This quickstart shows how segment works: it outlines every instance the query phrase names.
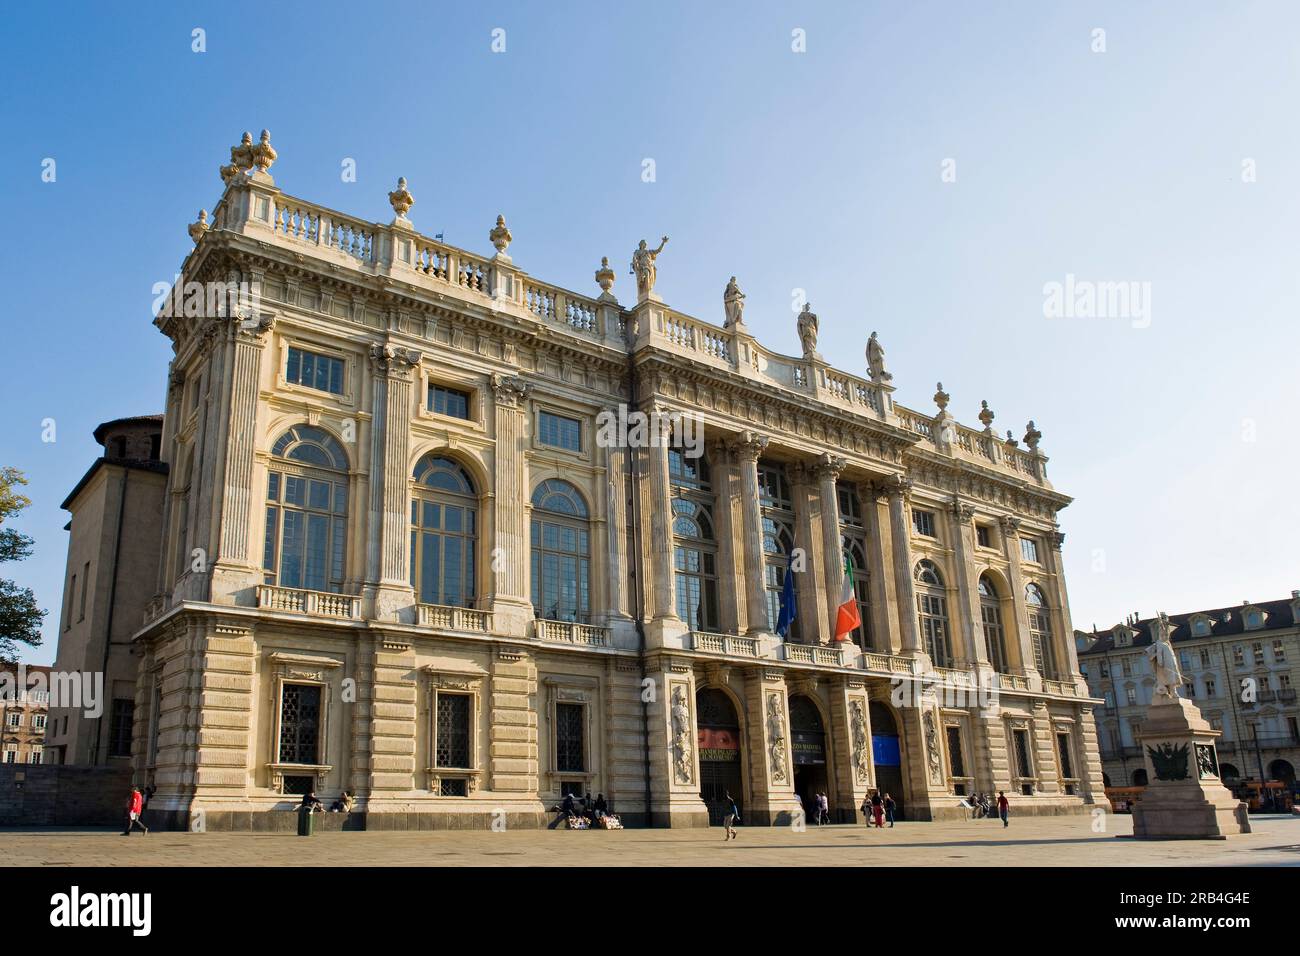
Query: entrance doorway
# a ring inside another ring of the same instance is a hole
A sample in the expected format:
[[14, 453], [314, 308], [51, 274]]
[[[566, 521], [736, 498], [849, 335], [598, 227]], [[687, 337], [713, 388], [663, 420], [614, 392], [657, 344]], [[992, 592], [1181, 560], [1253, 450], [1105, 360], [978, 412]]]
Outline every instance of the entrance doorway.
[[705, 688], [697, 692], [697, 717], [700, 772], [700, 796], [707, 806], [710, 826], [721, 826], [729, 810], [728, 793], [744, 817], [739, 721], [732, 702], [726, 693], [716, 688]]
[[806, 695], [794, 695], [789, 698], [790, 725], [794, 770], [794, 788], [804, 808], [806, 820], [811, 823], [817, 823], [818, 793], [830, 794], [827, 766], [824, 724], [815, 702]]
[[895, 802], [895, 818], [899, 820], [905, 819], [905, 809], [901, 752], [897, 723], [891, 710], [879, 701], [869, 703], [869, 710], [872, 738], [872, 749], [876, 787], [882, 796], [889, 794]]

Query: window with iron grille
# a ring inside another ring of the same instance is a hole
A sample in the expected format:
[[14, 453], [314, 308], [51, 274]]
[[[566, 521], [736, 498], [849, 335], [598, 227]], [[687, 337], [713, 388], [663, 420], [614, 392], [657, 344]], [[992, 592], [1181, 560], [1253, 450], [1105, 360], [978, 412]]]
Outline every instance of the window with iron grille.
[[559, 703], [555, 707], [556, 717], [556, 735], [557, 771], [563, 773], [585, 773], [584, 732], [584, 708], [581, 704]]
[[960, 729], [957, 725], [948, 725], [946, 729], [947, 742], [951, 776], [956, 777], [962, 777], [966, 776], [965, 772]]
[[469, 695], [438, 692], [436, 703], [437, 728], [435, 766], [453, 768], [470, 768], [470, 717], [471, 703]]
[[1032, 776], [1032, 764], [1030, 760], [1028, 734], [1026, 730], [1017, 729], [1012, 732], [1015, 747], [1017, 776], [1026, 778]]
[[321, 690], [320, 685], [284, 684], [282, 690], [279, 750], [279, 763], [317, 765], [319, 760], [319, 745]]
[[1074, 776], [1071, 759], [1070, 736], [1068, 732], [1062, 732], [1057, 734], [1057, 738], [1062, 777], [1066, 779], [1072, 779]]
[[134, 701], [130, 699], [121, 698], [113, 700], [110, 726], [109, 745], [109, 757], [131, 757]]

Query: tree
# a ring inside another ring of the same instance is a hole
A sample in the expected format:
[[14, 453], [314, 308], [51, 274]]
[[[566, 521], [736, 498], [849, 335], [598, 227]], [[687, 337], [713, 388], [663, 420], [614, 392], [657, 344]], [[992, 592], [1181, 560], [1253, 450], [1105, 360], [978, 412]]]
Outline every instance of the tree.
[[[47, 612], [37, 606], [35, 596], [31, 589], [20, 587], [12, 580], [0, 579], [0, 660], [16, 661], [19, 642], [35, 647], [41, 644], [40, 626]], [[27, 484], [27, 480], [20, 470], [10, 467], [0, 468], [0, 524], [30, 506], [30, 499], [17, 492], [18, 487]], [[33, 539], [10, 528], [0, 528], [0, 562], [18, 561], [30, 556], [33, 551]]]

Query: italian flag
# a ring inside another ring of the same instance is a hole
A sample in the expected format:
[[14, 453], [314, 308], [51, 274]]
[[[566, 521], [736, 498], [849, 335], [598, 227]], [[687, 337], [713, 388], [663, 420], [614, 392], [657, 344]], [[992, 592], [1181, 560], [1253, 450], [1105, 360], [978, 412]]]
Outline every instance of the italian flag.
[[851, 557], [846, 550], [844, 558], [844, 571], [835, 628], [835, 641], [845, 641], [851, 633], [862, 624], [853, 584], [853, 569]]

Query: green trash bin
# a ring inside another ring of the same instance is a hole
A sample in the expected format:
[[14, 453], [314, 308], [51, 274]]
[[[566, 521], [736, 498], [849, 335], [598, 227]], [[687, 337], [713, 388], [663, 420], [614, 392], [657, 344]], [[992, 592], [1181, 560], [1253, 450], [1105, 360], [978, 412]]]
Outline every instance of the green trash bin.
[[311, 807], [304, 805], [299, 808], [298, 813], [298, 822], [297, 835], [302, 836], [312, 836], [314, 832], [314, 815]]

